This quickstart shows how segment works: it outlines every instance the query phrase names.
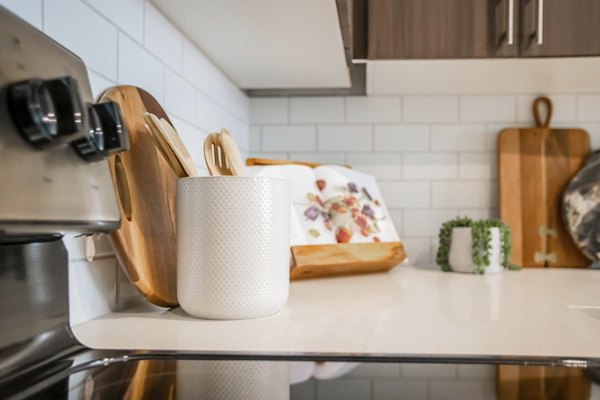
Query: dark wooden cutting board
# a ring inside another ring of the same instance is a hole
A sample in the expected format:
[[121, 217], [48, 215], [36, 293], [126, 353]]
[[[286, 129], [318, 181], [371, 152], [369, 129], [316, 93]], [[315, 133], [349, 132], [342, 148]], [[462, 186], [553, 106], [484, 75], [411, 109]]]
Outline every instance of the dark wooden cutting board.
[[130, 149], [111, 157], [109, 163], [120, 205], [122, 218], [122, 227], [111, 234], [111, 242], [121, 265], [130, 281], [147, 300], [158, 306], [170, 307], [177, 306], [176, 285], [175, 198], [177, 176], [155, 145], [150, 135], [146, 130], [143, 115], [147, 111], [170, 122], [167, 115], [158, 102], [147, 92], [139, 88], [131, 86], [119, 86], [108, 89], [99, 100], [112, 100], [120, 105], [125, 123], [129, 133]]
[[[511, 128], [501, 131], [498, 136], [498, 161], [500, 218], [511, 227], [513, 234], [513, 245], [512, 262], [523, 267], [587, 267], [590, 263], [575, 245], [563, 222], [561, 206], [562, 194], [568, 183], [582, 167], [590, 152], [590, 141], [588, 133], [580, 129], [554, 129], [549, 127], [552, 111], [552, 104], [548, 98], [540, 97], [534, 102], [533, 109], [536, 128]], [[540, 117], [540, 107], [543, 103], [547, 106], [547, 114], [544, 122]]]

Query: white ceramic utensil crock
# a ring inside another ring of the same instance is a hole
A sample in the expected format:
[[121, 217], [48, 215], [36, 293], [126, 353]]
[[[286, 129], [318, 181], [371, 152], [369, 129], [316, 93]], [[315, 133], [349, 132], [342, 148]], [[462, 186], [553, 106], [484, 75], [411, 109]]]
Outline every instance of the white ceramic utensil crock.
[[286, 302], [289, 290], [290, 226], [290, 188], [287, 180], [259, 177], [214, 176], [210, 177], [180, 178], [177, 182], [177, 288], [178, 300], [184, 311], [195, 317], [211, 319], [242, 319], [264, 317], [278, 312]]

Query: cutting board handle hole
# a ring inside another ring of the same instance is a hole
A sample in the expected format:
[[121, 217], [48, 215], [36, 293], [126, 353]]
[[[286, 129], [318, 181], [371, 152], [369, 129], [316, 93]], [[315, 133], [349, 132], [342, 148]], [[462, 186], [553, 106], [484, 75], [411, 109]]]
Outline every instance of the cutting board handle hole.
[[[535, 123], [537, 128], [548, 128], [552, 117], [553, 110], [553, 106], [551, 101], [548, 97], [540, 96], [535, 99], [533, 103], [533, 112]], [[546, 115], [544, 121], [542, 121], [541, 114], [541, 109], [540, 105], [545, 105], [546, 111]]]
[[125, 216], [128, 221], [132, 221], [132, 205], [128, 182], [125, 167], [121, 158], [118, 154], [115, 158], [115, 174], [118, 198], [122, 209]]

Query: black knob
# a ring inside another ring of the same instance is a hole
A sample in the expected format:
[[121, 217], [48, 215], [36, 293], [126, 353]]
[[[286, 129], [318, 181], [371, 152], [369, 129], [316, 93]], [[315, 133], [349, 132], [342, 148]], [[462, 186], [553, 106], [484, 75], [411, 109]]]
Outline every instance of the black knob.
[[56, 144], [68, 142], [71, 135], [82, 131], [83, 123], [82, 105], [80, 100], [76, 81], [71, 76], [50, 80], [31, 79], [13, 84], [8, 88], [8, 104], [11, 115], [19, 131], [27, 141], [37, 148], [43, 148]]
[[112, 154], [129, 149], [129, 143], [127, 131], [122, 119], [120, 108], [118, 104], [114, 102], [105, 102], [91, 105], [88, 111], [90, 125], [89, 132], [87, 137], [76, 141], [73, 144], [83, 158], [89, 161], [99, 161]]

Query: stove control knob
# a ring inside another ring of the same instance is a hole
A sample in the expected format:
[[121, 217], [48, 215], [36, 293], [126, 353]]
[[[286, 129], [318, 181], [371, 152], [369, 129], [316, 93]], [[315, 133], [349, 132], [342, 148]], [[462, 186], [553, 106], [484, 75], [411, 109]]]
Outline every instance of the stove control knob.
[[88, 111], [90, 126], [88, 136], [72, 143], [82, 157], [89, 161], [99, 161], [115, 153], [129, 149], [129, 143], [127, 131], [122, 119], [120, 108], [118, 104], [114, 102], [105, 102], [91, 105]]
[[83, 123], [82, 105], [79, 97], [77, 83], [72, 77], [66, 77], [50, 80], [31, 79], [12, 84], [8, 89], [8, 104], [11, 115], [19, 131], [31, 145], [37, 148], [43, 148], [56, 144], [67, 142], [70, 135], [75, 134], [82, 131]]

